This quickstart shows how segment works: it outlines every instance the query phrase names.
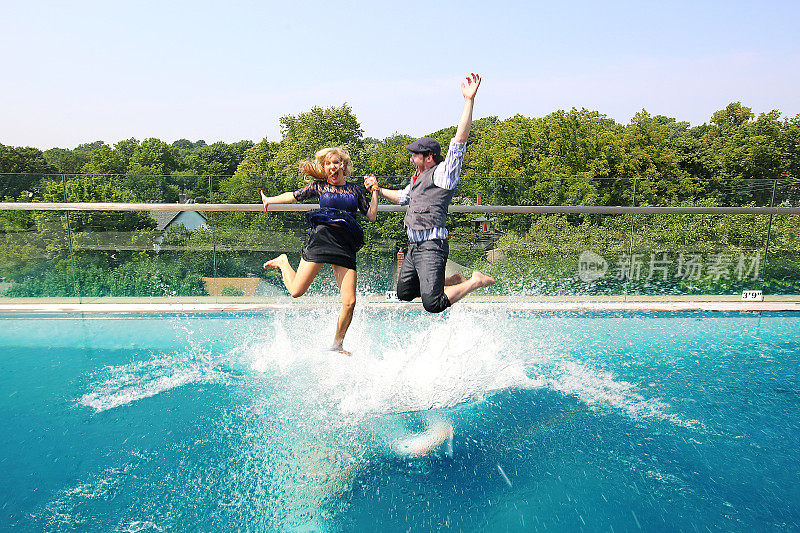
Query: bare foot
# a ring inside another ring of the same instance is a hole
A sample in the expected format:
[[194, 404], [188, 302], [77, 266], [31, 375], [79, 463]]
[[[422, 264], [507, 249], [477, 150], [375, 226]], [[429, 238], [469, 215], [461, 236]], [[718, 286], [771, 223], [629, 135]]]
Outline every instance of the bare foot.
[[264, 263], [263, 268], [268, 269], [268, 268], [279, 269], [285, 264], [288, 264], [288, 258], [286, 254], [281, 254], [281, 255], [271, 260]]
[[474, 270], [472, 275], [470, 279], [475, 284], [476, 288], [487, 287], [495, 283], [494, 278], [486, 275], [476, 270]]
[[268, 198], [263, 192], [263, 190], [261, 190], [260, 193], [263, 206], [264, 206], [265, 212], [268, 211], [268, 207], [267, 198]]
[[454, 433], [452, 424], [445, 422], [436, 422], [424, 431], [420, 433], [412, 435], [394, 444], [395, 450], [401, 455], [411, 457], [420, 457], [425, 456], [438, 450], [442, 450], [446, 455], [452, 457], [452, 441]]
[[457, 273], [445, 279], [444, 284], [446, 286], [450, 286], [459, 284], [467, 280], [459, 273]]
[[345, 350], [341, 344], [334, 344], [330, 349], [330, 351], [335, 351], [347, 356], [351, 356], [352, 355], [350, 351]]

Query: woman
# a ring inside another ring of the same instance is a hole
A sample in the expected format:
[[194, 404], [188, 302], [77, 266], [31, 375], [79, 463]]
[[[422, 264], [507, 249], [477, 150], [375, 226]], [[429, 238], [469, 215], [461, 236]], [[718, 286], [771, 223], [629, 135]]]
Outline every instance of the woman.
[[301, 253], [301, 259], [296, 272], [290, 265], [286, 253], [264, 263], [264, 268], [281, 269], [283, 283], [294, 298], [304, 295], [324, 263], [331, 264], [341, 293], [342, 309], [339, 316], [332, 350], [351, 355], [343, 347], [343, 339], [352, 319], [356, 298], [356, 253], [363, 245], [363, 231], [353, 215], [360, 210], [369, 220], [375, 221], [377, 217], [378, 194], [374, 189], [369, 203], [362, 187], [344, 179], [352, 173], [352, 161], [347, 151], [340, 147], [330, 147], [318, 150], [313, 161], [301, 161], [299, 167], [301, 172], [313, 178], [306, 186], [296, 191], [268, 197], [261, 191], [262, 202], [266, 212], [270, 204], [292, 203], [318, 197], [321, 208], [306, 212], [306, 219], [310, 226], [309, 237]]

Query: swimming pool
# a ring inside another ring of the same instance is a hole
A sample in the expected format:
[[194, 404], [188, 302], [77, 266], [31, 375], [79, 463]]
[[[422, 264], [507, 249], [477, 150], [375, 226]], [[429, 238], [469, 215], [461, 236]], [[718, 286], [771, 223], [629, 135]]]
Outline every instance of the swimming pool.
[[[441, 315], [359, 307], [346, 340], [352, 359], [326, 351], [337, 309], [288, 307], [268, 313], [172, 315], [8, 316], [0, 318], [0, 460], [2, 467], [0, 529], [142, 531], [183, 530], [410, 531], [595, 531], [793, 530], [800, 524], [800, 313], [555, 313], [457, 307]], [[452, 428], [452, 439], [436, 440], [440, 428]]]

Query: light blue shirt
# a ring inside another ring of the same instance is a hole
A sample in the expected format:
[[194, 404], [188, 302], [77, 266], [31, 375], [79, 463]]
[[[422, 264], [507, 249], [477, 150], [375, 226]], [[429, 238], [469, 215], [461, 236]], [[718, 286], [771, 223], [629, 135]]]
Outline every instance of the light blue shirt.
[[[459, 180], [461, 169], [467, 146], [467, 142], [461, 143], [451, 139], [448, 151], [443, 162], [438, 165], [434, 171], [433, 182], [438, 187], [449, 190], [455, 189]], [[410, 242], [417, 243], [434, 239], [447, 239], [449, 235], [446, 227], [437, 227], [427, 230], [414, 230], [406, 227], [407, 234]], [[410, 201], [409, 196], [413, 181], [407, 187], [398, 192], [398, 204], [407, 205]]]

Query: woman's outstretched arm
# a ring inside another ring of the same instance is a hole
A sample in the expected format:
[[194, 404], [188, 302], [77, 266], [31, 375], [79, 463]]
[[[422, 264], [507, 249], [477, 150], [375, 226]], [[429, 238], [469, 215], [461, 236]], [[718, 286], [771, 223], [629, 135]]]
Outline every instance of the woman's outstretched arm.
[[267, 197], [263, 191], [263, 190], [260, 191], [262, 203], [266, 212], [268, 209], [268, 204], [282, 204], [293, 203], [297, 202], [294, 196], [294, 192], [287, 192], [271, 197]]
[[372, 195], [367, 213], [365, 215], [368, 220], [373, 221], [377, 221], [377, 211], [379, 194], [377, 186], [371, 189]]

